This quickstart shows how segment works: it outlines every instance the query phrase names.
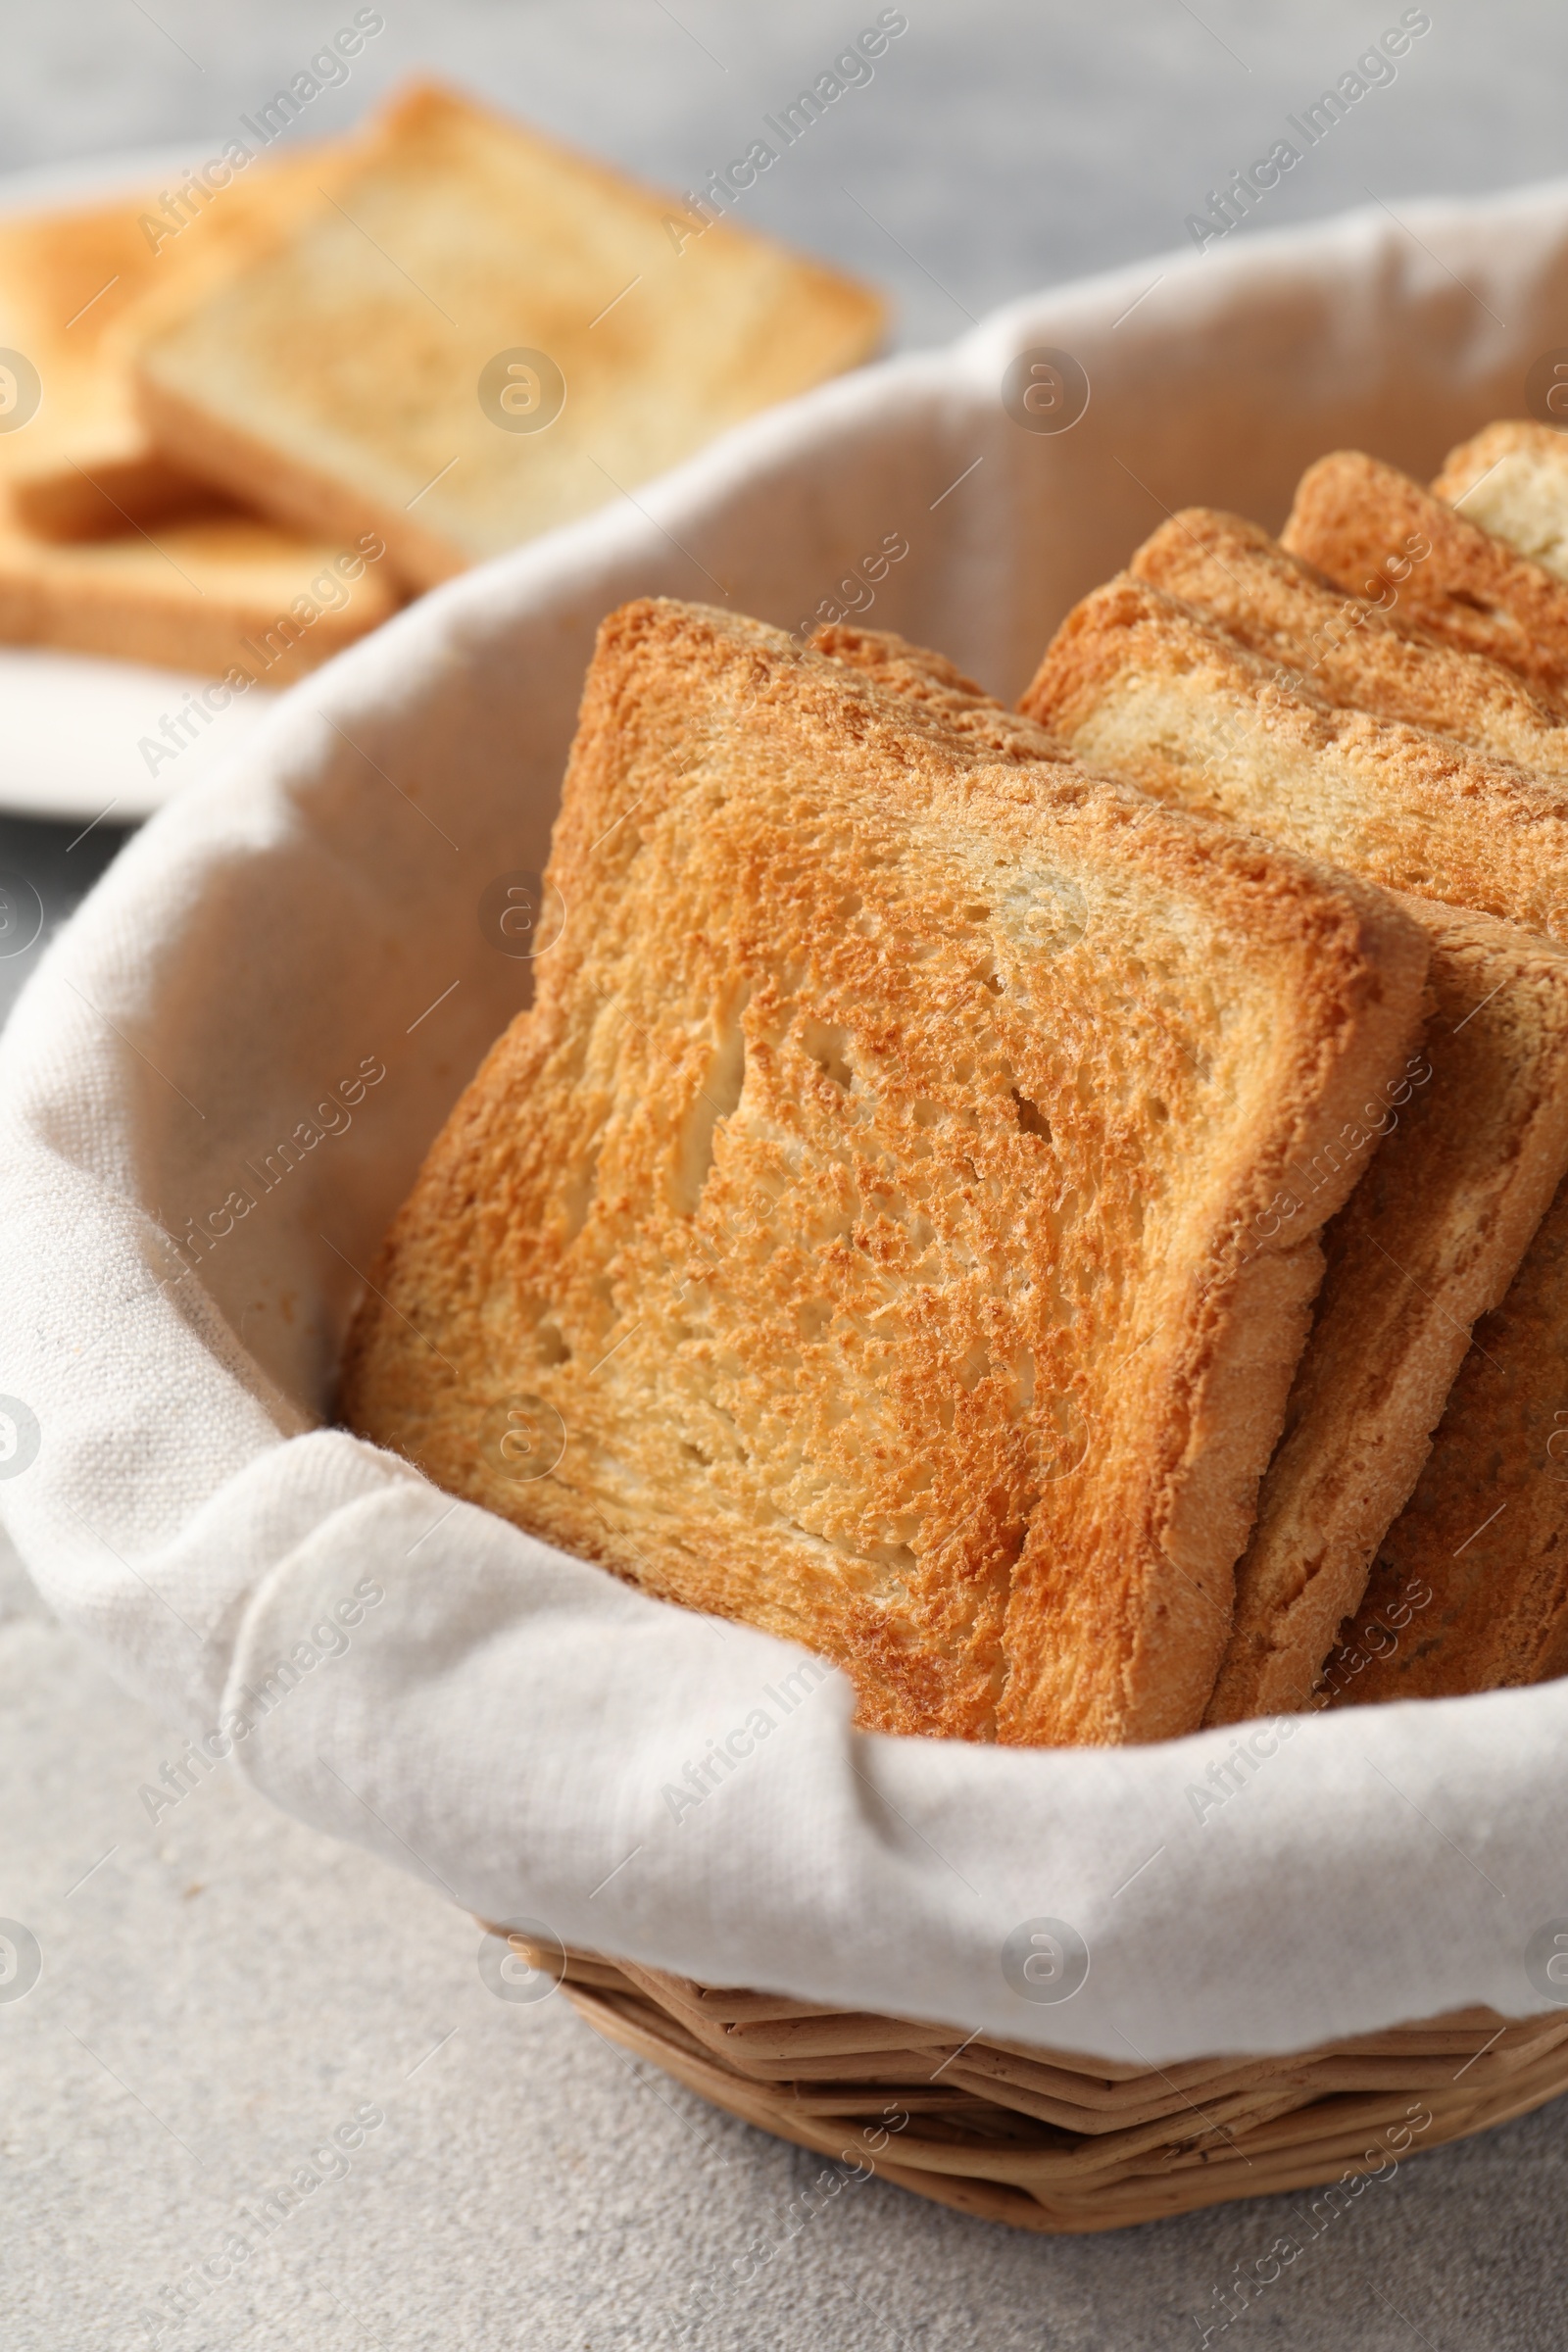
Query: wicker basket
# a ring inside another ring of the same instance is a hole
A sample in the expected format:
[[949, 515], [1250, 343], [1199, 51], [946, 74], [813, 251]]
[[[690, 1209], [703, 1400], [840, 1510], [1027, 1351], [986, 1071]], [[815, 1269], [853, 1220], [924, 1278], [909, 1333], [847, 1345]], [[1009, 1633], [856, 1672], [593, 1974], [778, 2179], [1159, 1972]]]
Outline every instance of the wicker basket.
[[633, 1963], [565, 1951], [547, 1949], [524, 1933], [491, 1928], [557, 1979], [589, 2025], [726, 2111], [768, 2132], [972, 2215], [1045, 2232], [1095, 2231], [1171, 2216], [1218, 2202], [1346, 2180], [1528, 2112], [1568, 2087], [1568, 2009], [1519, 2022], [1477, 2008], [1284, 2057], [1195, 2060], [1148, 2070], [875, 2015], [843, 2013], [785, 1997], [719, 1989]]

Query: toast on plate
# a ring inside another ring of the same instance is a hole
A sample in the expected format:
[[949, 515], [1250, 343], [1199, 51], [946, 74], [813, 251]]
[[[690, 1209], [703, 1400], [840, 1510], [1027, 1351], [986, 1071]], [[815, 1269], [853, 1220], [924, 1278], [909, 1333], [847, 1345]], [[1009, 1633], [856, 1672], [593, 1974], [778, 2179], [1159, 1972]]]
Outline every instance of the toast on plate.
[[1281, 1187], [1405, 1065], [1420, 1016], [1427, 936], [1384, 894], [1088, 776], [945, 667], [908, 697], [759, 624], [677, 603], [639, 603], [607, 620], [589, 675], [549, 870], [565, 929], [537, 964], [538, 998], [499, 1041], [436, 1142], [372, 1271], [344, 1360], [345, 1417], [450, 1488], [673, 1600], [763, 1626], [846, 1666], [870, 1725], [1024, 1741], [1157, 1739], [1197, 1725], [1230, 1633], [1233, 1575], [1303, 1338], [1322, 1258], [1314, 1235], [1358, 1172], [1341, 1166], [1289, 1229], [1268, 1218]]
[[0, 343], [21, 352], [38, 375], [39, 406], [25, 426], [0, 435], [0, 479], [17, 525], [43, 537], [73, 540], [111, 536], [211, 504], [208, 486], [196, 484], [179, 447], [156, 451], [137, 416], [129, 368], [135, 343], [168, 307], [193, 303], [310, 212], [322, 208], [354, 150], [350, 141], [324, 142], [275, 157], [250, 156], [248, 140], [235, 139], [217, 168], [227, 179], [212, 188], [193, 174], [171, 188], [147, 188], [112, 203], [0, 220]]
[[281, 685], [298, 677], [387, 617], [399, 601], [373, 537], [364, 549], [312, 543], [228, 510], [158, 523], [155, 532], [126, 532], [112, 540], [56, 544], [0, 527], [0, 642], [80, 652], [210, 675], [242, 672], [246, 682]]
[[237, 497], [295, 528], [353, 537], [375, 529], [404, 577], [422, 588], [631, 491], [744, 417], [866, 358], [882, 333], [883, 304], [867, 289], [722, 218], [708, 219], [431, 83], [395, 104], [329, 207], [231, 282], [142, 344], [137, 368], [142, 415], [157, 444]]

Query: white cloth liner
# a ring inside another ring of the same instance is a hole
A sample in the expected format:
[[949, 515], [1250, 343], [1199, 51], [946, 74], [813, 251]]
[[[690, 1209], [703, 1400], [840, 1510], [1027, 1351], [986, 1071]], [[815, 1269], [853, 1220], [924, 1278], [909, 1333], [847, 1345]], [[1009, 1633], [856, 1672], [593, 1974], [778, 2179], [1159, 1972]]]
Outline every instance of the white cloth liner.
[[[792, 627], [889, 533], [908, 540], [866, 616], [944, 650], [1003, 696], [1015, 696], [1068, 602], [1112, 571], [1168, 507], [1217, 502], [1278, 526], [1300, 466], [1335, 445], [1363, 445], [1425, 476], [1458, 436], [1522, 407], [1525, 368], [1561, 336], [1568, 267], [1568, 181], [1476, 203], [1410, 205], [1155, 262], [1014, 304], [947, 352], [889, 361], [758, 419], [645, 493], [446, 587], [294, 690], [218, 776], [178, 798], [138, 836], [44, 958], [0, 1047], [0, 1389], [37, 1417], [37, 1458], [0, 1483], [0, 1509], [49, 1601], [133, 1686], [201, 1737], [223, 1721], [367, 1578], [380, 1594], [255, 1726], [235, 1751], [254, 1784], [298, 1816], [422, 1874], [482, 1914], [700, 1976], [1139, 2061], [1291, 2048], [1481, 2001], [1517, 2015], [1545, 2005], [1525, 1948], [1568, 1902], [1555, 1797], [1568, 1758], [1568, 1687], [1303, 1719], [1220, 1805], [1194, 1800], [1230, 1733], [1139, 1750], [1032, 1752], [854, 1735], [849, 1686], [763, 1636], [664, 1607], [432, 1489], [407, 1467], [328, 1426], [333, 1362], [358, 1277], [452, 1099], [528, 988], [528, 969], [486, 945], [476, 906], [495, 875], [542, 864], [584, 663], [601, 614], [637, 592], [706, 597]], [[1071, 351], [1094, 386], [1083, 421], [1057, 436], [1019, 429], [998, 397], [1006, 361], [1039, 346]], [[1004, 1940], [1036, 1919], [1066, 1921], [1092, 1957], [1072, 1998], [1025, 1999], [1003, 1973]], [[665, 1785], [761, 1707], [772, 1730], [676, 1819]], [[258, 1203], [192, 1267], [174, 1240], [244, 1188]], [[264, 1193], [265, 1156], [301, 1126], [321, 1137]]]

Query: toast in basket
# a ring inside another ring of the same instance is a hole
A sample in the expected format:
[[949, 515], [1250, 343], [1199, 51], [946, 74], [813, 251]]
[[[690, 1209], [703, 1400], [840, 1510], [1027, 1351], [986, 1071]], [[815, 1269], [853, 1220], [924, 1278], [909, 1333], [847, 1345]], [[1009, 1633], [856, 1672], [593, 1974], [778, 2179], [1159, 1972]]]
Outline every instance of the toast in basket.
[[1358, 452], [1341, 452], [1322, 459], [1301, 477], [1281, 543], [1351, 593], [1377, 600], [1393, 572], [1400, 585], [1396, 623], [1422, 629], [1460, 650], [1484, 655], [1516, 670], [1537, 692], [1559, 707], [1568, 702], [1568, 584], [1395, 468]]
[[1348, 595], [1250, 521], [1209, 509], [1192, 508], [1175, 514], [1133, 554], [1130, 573], [1183, 601], [1249, 650], [1300, 675], [1330, 703], [1449, 736], [1526, 767], [1551, 774], [1568, 774], [1568, 726], [1562, 714], [1500, 662], [1458, 648], [1427, 632], [1402, 629], [1403, 593], [1414, 559], [1386, 560], [1368, 597]]
[[1568, 443], [1561, 429], [1529, 420], [1500, 420], [1449, 453], [1432, 487], [1434, 495], [1559, 579], [1568, 582]]
[[[1408, 1506], [1385, 1540], [1360, 1611], [1328, 1666], [1333, 1704], [1441, 1696], [1542, 1680], [1568, 1670], [1568, 1450], [1562, 1397], [1568, 1394], [1568, 1189], [1564, 1185], [1544, 1216], [1518, 1276], [1498, 1309], [1482, 1321], [1448, 1402], [1424, 1473]], [[1559, 434], [1533, 424], [1501, 421], [1450, 453], [1433, 488], [1515, 550], [1561, 577], [1564, 521], [1568, 516], [1568, 453]], [[1405, 1636], [1403, 1596], [1415, 1588], [1424, 1595], [1420, 1617]], [[1474, 715], [1468, 704], [1453, 713], [1455, 732]]]
[[374, 1268], [344, 1362], [345, 1416], [451, 1489], [667, 1596], [797, 1639], [848, 1668], [868, 1725], [1021, 1741], [1158, 1738], [1199, 1722], [1231, 1629], [1232, 1576], [1302, 1342], [1322, 1260], [1314, 1235], [1359, 1172], [1344, 1162], [1289, 1228], [1269, 1215], [1283, 1185], [1406, 1067], [1420, 1015], [1427, 936], [1383, 893], [1089, 776], [945, 668], [884, 649], [906, 694], [756, 624], [669, 602], [629, 606], [606, 622], [589, 677], [551, 861], [566, 930], [538, 966], [538, 1000], [501, 1039], [439, 1137]]
[[[1560, 1413], [1568, 1370], [1568, 1189], [1559, 1188], [1503, 1300], [1479, 1323], [1410, 1501], [1382, 1540], [1363, 1601], [1323, 1678], [1331, 1704], [1455, 1694], [1568, 1671], [1568, 1493]], [[1561, 772], [1561, 735], [1536, 685], [1496, 662], [1458, 648], [1409, 620], [1405, 565], [1384, 563], [1373, 606], [1346, 597], [1337, 614], [1325, 610], [1323, 577], [1250, 526], [1193, 510], [1156, 533], [1133, 561], [1138, 571], [1192, 599], [1255, 649], [1306, 667], [1335, 700], [1444, 729], [1454, 739]], [[1563, 507], [1568, 462], [1560, 436], [1503, 423], [1449, 454], [1436, 487], [1485, 514], [1493, 535], [1468, 523], [1459, 547], [1487, 551], [1469, 575], [1544, 594], [1534, 563], [1511, 568], [1513, 558], [1549, 555]], [[1492, 906], [1517, 905], [1522, 919], [1562, 936], [1568, 923], [1568, 889], [1556, 906], [1490, 896]], [[1434, 885], [1463, 899], [1477, 879], [1470, 865], [1445, 866], [1441, 853], [1433, 867]], [[1428, 516], [1436, 504], [1405, 483], [1399, 495]], [[1424, 1596], [1415, 1624], [1403, 1596], [1414, 1590]], [[1490, 811], [1479, 810], [1478, 835], [1491, 835]], [[1314, 511], [1312, 496], [1298, 496], [1298, 514]]]
[[1520, 920], [1478, 927], [1433, 906], [1435, 1017], [1427, 1033], [1433, 1083], [1328, 1237], [1330, 1273], [1287, 1417], [1287, 1439], [1264, 1481], [1255, 1535], [1238, 1570], [1237, 1624], [1211, 1705], [1218, 1721], [1271, 1706], [1305, 1706], [1343, 1615], [1358, 1606], [1379, 1543], [1415, 1484], [1477, 1314], [1498, 1303], [1564, 1169], [1562, 996], [1568, 961], [1551, 943], [1523, 936], [1553, 916], [1568, 844], [1568, 788], [1420, 730], [1329, 704], [1159, 590], [1123, 579], [1088, 597], [1059, 631], [1023, 705], [1084, 757], [1179, 805], [1207, 808], [1297, 848], [1335, 857], [1385, 883]]

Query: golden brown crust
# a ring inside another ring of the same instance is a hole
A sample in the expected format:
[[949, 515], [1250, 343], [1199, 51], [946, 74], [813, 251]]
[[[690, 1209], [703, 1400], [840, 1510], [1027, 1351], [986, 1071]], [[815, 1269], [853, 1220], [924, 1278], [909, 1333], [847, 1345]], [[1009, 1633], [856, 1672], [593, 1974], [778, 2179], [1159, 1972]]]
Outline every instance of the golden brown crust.
[[1499, 1309], [1480, 1320], [1412, 1498], [1382, 1544], [1361, 1609], [1324, 1672], [1325, 1695], [1334, 1707], [1406, 1697], [1439, 1697], [1541, 1681], [1568, 1672], [1568, 1185], [1559, 1189]]
[[[1389, 884], [1412, 875], [1420, 896], [1447, 898], [1537, 931], [1568, 927], [1552, 896], [1568, 866], [1568, 807], [1544, 781], [1497, 760], [1463, 756], [1437, 738], [1327, 707], [1303, 684], [1288, 691], [1269, 668], [1156, 589], [1111, 584], [1070, 614], [1025, 704], [1081, 753], [1162, 794], [1216, 808], [1303, 848], [1330, 850]], [[1483, 1321], [1458, 1376], [1415, 1495], [1382, 1541], [1354, 1643], [1329, 1664], [1327, 1686], [1337, 1704], [1395, 1691], [1478, 1689], [1531, 1657], [1544, 1673], [1561, 1653], [1558, 1563], [1568, 1552], [1568, 1488], [1534, 1475], [1553, 1433], [1556, 1328], [1568, 1329], [1568, 1199], [1559, 1191], [1496, 1313]], [[1474, 1545], [1494, 1573], [1490, 1604], [1468, 1545], [1493, 1494], [1529, 1490], [1529, 1509], [1511, 1508], [1508, 1549]], [[1399, 1644], [1374, 1673], [1367, 1662], [1393, 1639]], [[1478, 1638], [1489, 1604], [1502, 1633]], [[1418, 1588], [1427, 1595], [1417, 1623], [1406, 1593]]]
[[811, 649], [844, 664], [935, 718], [976, 752], [1009, 760], [1046, 759], [1059, 762], [1071, 762], [1068, 750], [1028, 715], [1007, 710], [943, 656], [887, 631], [874, 631], [853, 622], [819, 626], [810, 637]]
[[1350, 593], [1377, 601], [1392, 581], [1401, 592], [1395, 626], [1415, 622], [1457, 648], [1501, 662], [1560, 710], [1568, 697], [1568, 587], [1394, 468], [1358, 452], [1339, 452], [1316, 463], [1301, 478], [1281, 542]]
[[1501, 420], [1450, 452], [1433, 487], [1433, 495], [1462, 512], [1465, 517], [1561, 580], [1568, 580], [1568, 441], [1560, 429], [1529, 420]]
[[[1479, 1323], [1415, 1494], [1384, 1541], [1360, 1609], [1325, 1671], [1325, 1696], [1335, 1706], [1403, 1697], [1443, 1696], [1537, 1681], [1568, 1671], [1568, 1470], [1562, 1399], [1568, 1392], [1568, 1184], [1550, 1205], [1502, 1305]], [[1556, 565], [1564, 510], [1564, 461], [1560, 437], [1535, 425], [1504, 421], [1449, 455], [1435, 489], [1521, 551]]]
[[1414, 896], [1483, 911], [1549, 936], [1568, 937], [1568, 787], [1431, 733], [1331, 705], [1301, 678], [1288, 678], [1165, 592], [1123, 575], [1085, 599], [1063, 621], [1020, 706], [1090, 766], [1118, 774], [1163, 801], [1209, 813]]
[[1376, 1548], [1411, 1494], [1479, 1315], [1498, 1305], [1568, 1163], [1568, 952], [1487, 918], [1406, 901], [1431, 930], [1430, 1019], [1408, 1081], [1345, 1145], [1367, 1150], [1366, 1173], [1325, 1235], [1326, 1274], [1287, 1411], [1285, 1433], [1261, 1487], [1257, 1520], [1238, 1571], [1235, 1629], [1207, 1714], [1213, 1724], [1307, 1707], [1342, 1622], [1360, 1606]]
[[[113, 539], [55, 543], [0, 527], [0, 641], [89, 653], [220, 677], [232, 669], [280, 685], [308, 671], [390, 615], [397, 598], [383, 566], [333, 545], [304, 540], [228, 508], [160, 525], [156, 546], [145, 534], [124, 532]], [[344, 579], [339, 560], [359, 565], [356, 577]]]
[[[1301, 1342], [1319, 1258], [1312, 1233], [1351, 1181], [1336, 1172], [1295, 1238], [1257, 1230], [1285, 1175], [1399, 1065], [1419, 1007], [1425, 938], [1386, 898], [1018, 749], [1018, 723], [999, 713], [990, 743], [966, 683], [928, 665], [912, 702], [764, 628], [698, 608], [642, 603], [607, 621], [588, 681], [550, 868], [569, 913], [561, 944], [540, 960], [537, 1004], [499, 1042], [439, 1138], [390, 1238], [346, 1359], [343, 1401], [353, 1427], [415, 1457], [440, 1482], [667, 1595], [805, 1642], [850, 1669], [869, 1724], [1018, 1740], [1161, 1738], [1199, 1721], [1230, 1626], [1230, 1579]], [[518, 1404], [565, 1446], [546, 1475], [520, 1482]]]
[[1210, 509], [1193, 508], [1172, 516], [1132, 556], [1132, 575], [1184, 601], [1257, 656], [1302, 675], [1327, 701], [1440, 733], [1545, 773], [1568, 774], [1568, 725], [1515, 672], [1481, 655], [1465, 652], [1417, 627], [1400, 631], [1391, 617], [1402, 606], [1401, 586], [1389, 578], [1375, 601], [1348, 595], [1250, 521]]

